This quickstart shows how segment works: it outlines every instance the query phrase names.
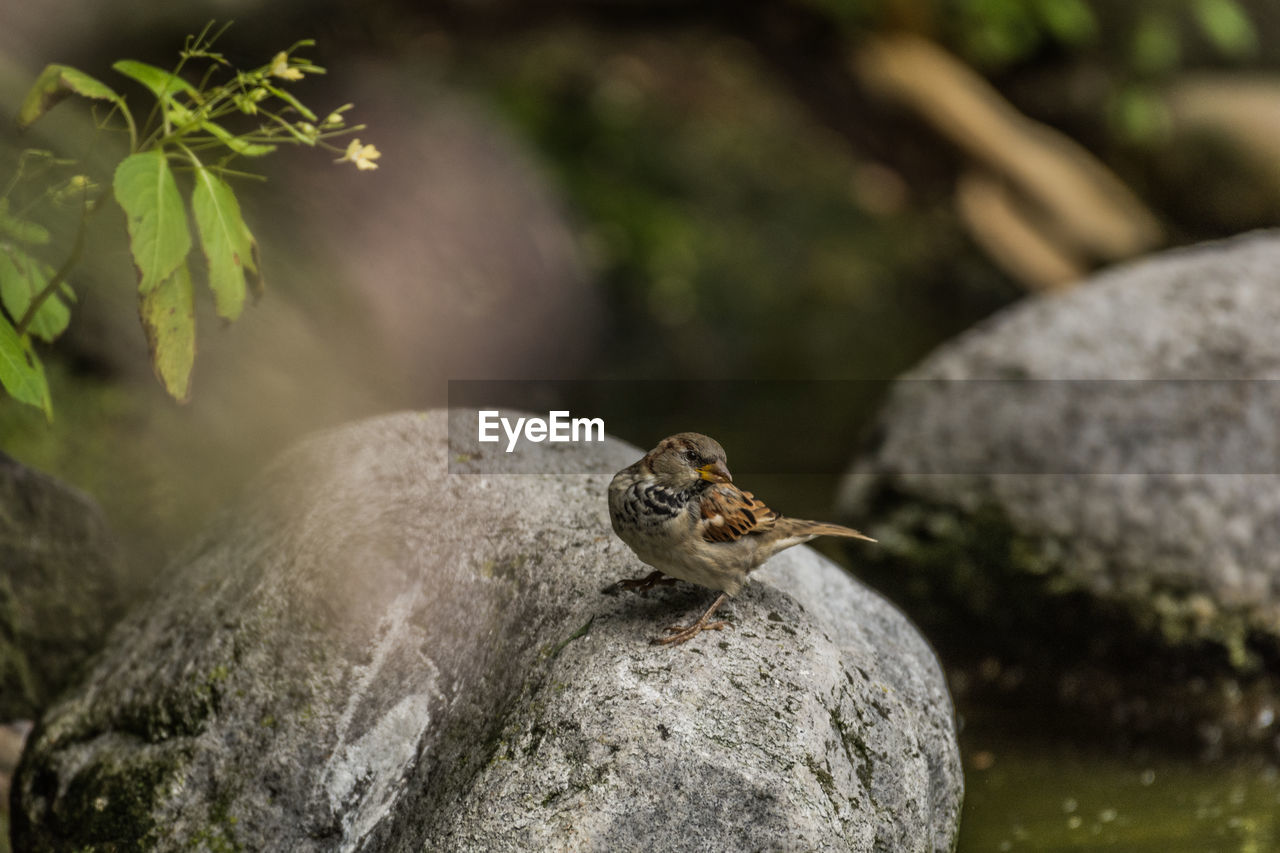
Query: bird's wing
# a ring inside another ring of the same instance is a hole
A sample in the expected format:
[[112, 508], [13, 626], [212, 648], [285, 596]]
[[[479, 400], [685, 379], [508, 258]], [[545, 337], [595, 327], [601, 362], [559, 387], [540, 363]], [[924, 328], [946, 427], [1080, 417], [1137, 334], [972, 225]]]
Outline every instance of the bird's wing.
[[731, 542], [752, 534], [760, 534], [772, 529], [779, 515], [750, 493], [739, 489], [731, 484], [719, 484], [705, 490], [701, 498], [701, 513], [700, 526], [703, 539], [712, 542]]

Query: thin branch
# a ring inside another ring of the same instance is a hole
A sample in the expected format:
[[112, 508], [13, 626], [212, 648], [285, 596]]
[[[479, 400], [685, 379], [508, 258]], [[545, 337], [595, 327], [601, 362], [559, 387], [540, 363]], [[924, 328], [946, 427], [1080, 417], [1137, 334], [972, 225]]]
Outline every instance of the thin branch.
[[[130, 153], [137, 151], [138, 133], [133, 117], [122, 96], [113, 102], [111, 108], [101, 122], [95, 121], [96, 129], [103, 130], [107, 129], [106, 124], [116, 112], [120, 113], [125, 120], [130, 139]], [[96, 120], [96, 106], [93, 110]]]
[[82, 213], [72, 250], [58, 270], [51, 276], [48, 282], [33, 299], [24, 313], [17, 323], [15, 329], [19, 336], [23, 335], [44, 303], [65, 281], [70, 272], [78, 263], [83, 250], [87, 228], [88, 215], [96, 209], [96, 205], [90, 204], [86, 198], [83, 204]]

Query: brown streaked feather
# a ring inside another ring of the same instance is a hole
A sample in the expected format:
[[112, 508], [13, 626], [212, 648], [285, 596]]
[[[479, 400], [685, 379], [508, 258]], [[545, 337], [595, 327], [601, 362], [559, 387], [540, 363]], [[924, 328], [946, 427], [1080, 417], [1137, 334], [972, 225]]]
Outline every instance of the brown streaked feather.
[[762, 533], [771, 529], [780, 516], [749, 492], [741, 490], [730, 484], [719, 484], [704, 491], [701, 500], [701, 529], [704, 540], [714, 542], [731, 542], [748, 535]]

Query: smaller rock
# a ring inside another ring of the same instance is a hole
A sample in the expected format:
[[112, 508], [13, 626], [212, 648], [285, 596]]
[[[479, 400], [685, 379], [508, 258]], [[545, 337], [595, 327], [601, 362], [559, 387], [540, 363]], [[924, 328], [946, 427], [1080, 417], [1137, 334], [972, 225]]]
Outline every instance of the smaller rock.
[[107, 631], [124, 611], [119, 582], [120, 563], [116, 542], [99, 507], [89, 497], [0, 453], [0, 610], [0, 719], [37, 718], [58, 692], [67, 686], [85, 660], [100, 648]]
[[876, 575], [953, 659], [1000, 659], [1002, 676], [970, 681], [1020, 691], [1070, 709], [1074, 718], [1116, 727], [1124, 736], [1152, 733], [1215, 750], [1278, 744], [1274, 710], [1280, 703], [1280, 416], [1280, 234], [1272, 231], [1164, 254], [1104, 273], [1064, 294], [1026, 300], [940, 349], [894, 388], [873, 441], [845, 480], [840, 510], [850, 518], [875, 519], [868, 531], [882, 542], [865, 560], [883, 559]]

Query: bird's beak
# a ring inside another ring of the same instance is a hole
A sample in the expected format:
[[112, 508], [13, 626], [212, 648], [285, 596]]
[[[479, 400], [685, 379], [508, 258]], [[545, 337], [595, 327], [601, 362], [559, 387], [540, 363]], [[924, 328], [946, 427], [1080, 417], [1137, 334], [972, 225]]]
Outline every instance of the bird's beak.
[[701, 479], [714, 483], [721, 483], [732, 482], [732, 477], [724, 462], [719, 461], [715, 461], [697, 469]]

